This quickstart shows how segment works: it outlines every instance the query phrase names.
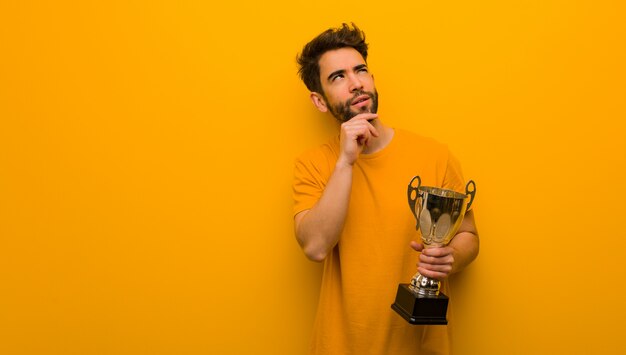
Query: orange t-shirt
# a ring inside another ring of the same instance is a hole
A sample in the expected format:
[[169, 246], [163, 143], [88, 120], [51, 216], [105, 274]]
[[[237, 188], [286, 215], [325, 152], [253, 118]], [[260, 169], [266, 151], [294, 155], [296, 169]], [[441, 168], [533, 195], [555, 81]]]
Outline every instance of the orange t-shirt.
[[[420, 235], [415, 229], [416, 221], [408, 205], [407, 188], [413, 176], [420, 175], [423, 186], [442, 187], [464, 193], [464, 182], [459, 164], [450, 154], [446, 146], [435, 141], [400, 129], [395, 129], [394, 137], [384, 149], [372, 154], [361, 154], [353, 167], [353, 184], [346, 221], [338, 243], [325, 260], [320, 296], [310, 354], [370, 354], [444, 354], [449, 352], [448, 326], [412, 326], [391, 309], [399, 283], [408, 283], [415, 273], [419, 254], [409, 247], [410, 240], [420, 240]], [[294, 214], [312, 208], [320, 198], [335, 166], [339, 151], [339, 137], [305, 154], [296, 159], [294, 189]], [[441, 290], [450, 297], [445, 281]]]

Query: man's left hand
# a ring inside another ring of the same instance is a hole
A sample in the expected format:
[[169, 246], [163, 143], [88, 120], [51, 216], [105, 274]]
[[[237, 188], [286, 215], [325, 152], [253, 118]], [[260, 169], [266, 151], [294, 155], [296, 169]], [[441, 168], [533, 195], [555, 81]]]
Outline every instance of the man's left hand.
[[421, 253], [418, 264], [417, 265], [419, 273], [427, 277], [439, 280], [441, 281], [446, 278], [452, 273], [455, 260], [454, 255], [454, 250], [451, 246], [440, 247], [424, 248], [424, 244], [413, 241], [410, 244], [413, 249]]

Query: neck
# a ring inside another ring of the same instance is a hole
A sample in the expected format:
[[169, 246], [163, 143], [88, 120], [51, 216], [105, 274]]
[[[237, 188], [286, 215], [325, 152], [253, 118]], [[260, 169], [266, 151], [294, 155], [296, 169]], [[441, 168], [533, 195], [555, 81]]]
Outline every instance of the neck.
[[375, 127], [379, 134], [379, 137], [373, 137], [368, 141], [368, 145], [363, 149], [362, 154], [370, 154], [375, 153], [385, 148], [391, 141], [393, 137], [394, 133], [393, 128], [387, 126], [382, 123], [379, 119], [375, 119], [370, 123]]

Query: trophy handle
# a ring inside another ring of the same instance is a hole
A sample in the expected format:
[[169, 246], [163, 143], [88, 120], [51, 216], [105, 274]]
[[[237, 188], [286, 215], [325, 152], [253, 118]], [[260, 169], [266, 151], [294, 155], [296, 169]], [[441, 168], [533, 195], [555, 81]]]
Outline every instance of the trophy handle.
[[[476, 192], [476, 185], [474, 181], [473, 180], [469, 180], [466, 186], [466, 195], [468, 195], [470, 196], [470, 200], [468, 203], [466, 210], [470, 210], [472, 204], [474, 200]], [[471, 190], [470, 188], [471, 186]]]
[[[408, 193], [408, 201], [411, 211], [415, 217], [417, 222], [416, 229], [419, 229], [419, 217], [416, 212], [415, 208], [419, 195], [419, 188], [421, 185], [421, 179], [419, 176], [415, 176], [411, 181], [408, 186], [407, 195]], [[417, 187], [412, 186], [417, 179]]]

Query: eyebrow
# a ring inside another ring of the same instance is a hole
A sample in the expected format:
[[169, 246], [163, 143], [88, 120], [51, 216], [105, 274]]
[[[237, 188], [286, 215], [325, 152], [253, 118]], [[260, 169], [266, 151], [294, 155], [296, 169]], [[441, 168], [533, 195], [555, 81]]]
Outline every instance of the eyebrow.
[[[343, 74], [347, 71], [343, 69], [341, 69], [331, 73], [328, 75], [327, 80], [330, 80], [333, 76], [341, 74]], [[360, 64], [352, 68], [355, 71], [357, 71], [363, 68], [367, 68], [367, 65], [365, 64]]]

